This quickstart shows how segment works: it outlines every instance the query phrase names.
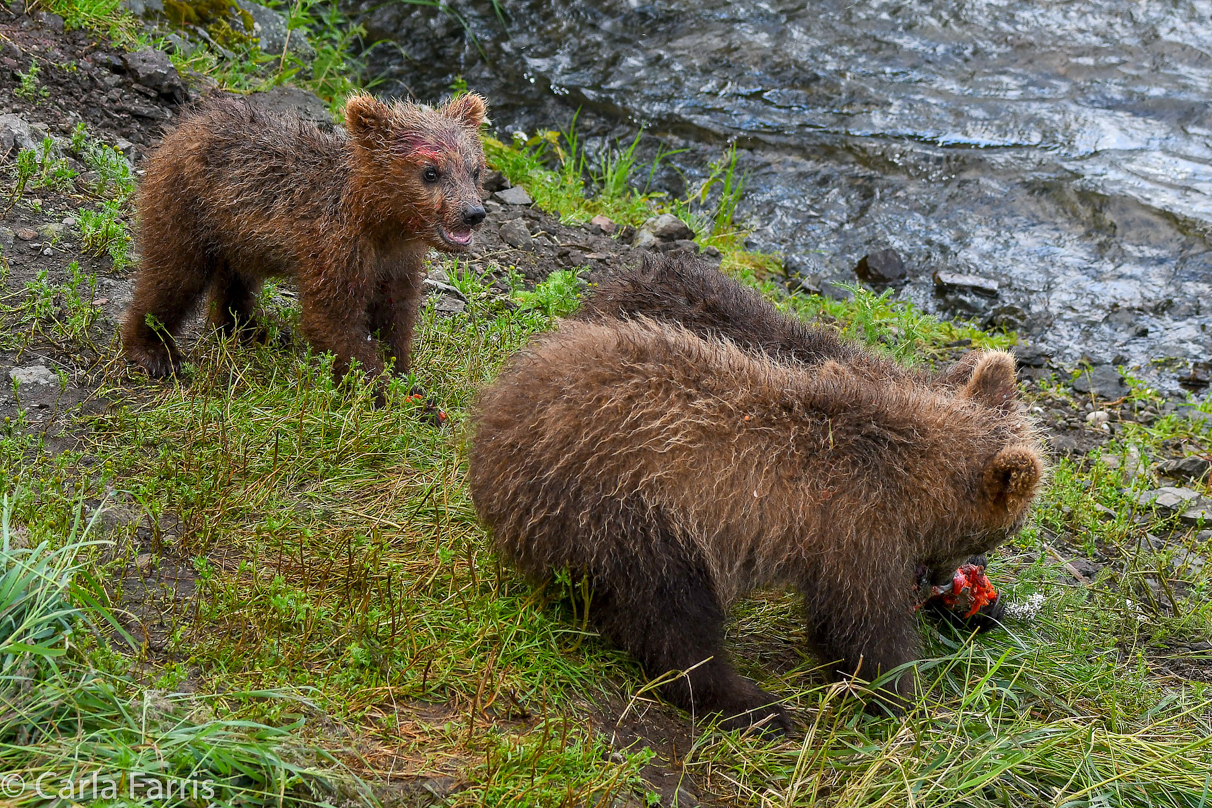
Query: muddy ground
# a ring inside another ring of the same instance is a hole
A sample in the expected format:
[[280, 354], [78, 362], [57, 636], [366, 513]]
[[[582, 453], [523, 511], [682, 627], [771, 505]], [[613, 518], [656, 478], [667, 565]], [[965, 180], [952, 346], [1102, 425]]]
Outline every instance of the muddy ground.
[[[41, 276], [50, 283], [65, 283], [73, 261], [98, 280], [90, 293], [98, 318], [93, 344], [82, 350], [22, 335], [20, 348], [0, 353], [0, 423], [42, 436], [47, 454], [88, 444], [78, 416], [135, 401], [141, 395], [117, 349], [116, 324], [130, 297], [133, 269], [116, 270], [110, 257], [86, 252], [79, 243], [78, 212], [98, 202], [88, 191], [92, 177], [69, 155], [68, 159], [81, 173], [70, 190], [29, 192], [0, 216], [0, 242], [8, 267], [3, 294], [18, 301]], [[42, 132], [66, 142], [78, 122], [84, 121], [89, 134], [121, 149], [138, 173], [147, 155], [188, 106], [218, 91], [201, 76], [185, 76], [184, 84], [147, 72], [143, 62], [78, 32], [65, 32], [60, 19], [47, 14], [32, 18], [0, 6], [0, 116], [18, 116], [40, 141]], [[638, 261], [642, 249], [626, 243], [632, 234], [607, 222], [570, 227], [536, 208], [495, 173], [486, 182], [487, 221], [478, 233], [469, 264], [506, 296], [508, 267], [515, 267], [533, 284], [557, 269], [588, 267], [591, 281], [614, 268]], [[193, 590], [192, 565], [171, 550], [176, 523], [170, 516], [153, 525], [136, 509], [120, 503], [103, 517], [106, 530], [124, 527], [133, 545], [116, 551], [131, 559], [115, 594], [132, 633], [144, 642], [152, 660], [165, 653], [171, 615], [187, 613]], [[1151, 422], [1166, 413], [1151, 407], [1137, 411], [1122, 399], [1128, 388], [1102, 371], [1080, 396], [1081, 405], [1041, 392], [1052, 375], [1067, 379], [1073, 374], [1050, 364], [1048, 357], [1028, 348], [1019, 350], [1024, 386], [1036, 394], [1038, 413], [1055, 453], [1081, 458], [1114, 435], [1121, 421]], [[680, 791], [679, 805], [714, 804], [676, 765], [693, 741], [692, 728], [676, 711], [647, 705], [638, 711], [621, 702], [595, 705], [591, 719], [623, 748], [638, 740], [652, 747], [659, 755], [644, 773], [669, 804]], [[280, 110], [292, 110], [331, 126], [324, 103], [302, 90], [280, 88], [250, 100]], [[1056, 549], [1078, 582], [1092, 577], [1107, 559], [1085, 557], [1079, 549], [1057, 544]], [[406, 804], [418, 804], [455, 786], [447, 778], [419, 779], [396, 796]], [[459, 317], [462, 301], [436, 274], [430, 288], [442, 310]], [[36, 58], [42, 92], [31, 98], [17, 95], [22, 76]], [[1180, 675], [1208, 680], [1204, 667], [1187, 665]], [[693, 249], [687, 242], [661, 242], [654, 249]], [[15, 395], [9, 382], [12, 371], [23, 379]], [[15, 146], [0, 158], [8, 164], [17, 157]], [[1178, 444], [1169, 447], [1178, 459], [1188, 448]], [[1107, 412], [1107, 420], [1087, 418], [1095, 410]], [[955, 345], [952, 351], [957, 358], [967, 346]], [[86, 455], [82, 466], [96, 461]]]

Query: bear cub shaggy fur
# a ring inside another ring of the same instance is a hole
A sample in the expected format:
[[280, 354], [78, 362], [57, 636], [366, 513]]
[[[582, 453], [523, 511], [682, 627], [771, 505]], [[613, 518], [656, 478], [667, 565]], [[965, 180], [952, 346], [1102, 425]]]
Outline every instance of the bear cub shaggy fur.
[[369, 376], [379, 375], [384, 366], [371, 335], [377, 332], [401, 375], [407, 372], [411, 337], [422, 290], [424, 256], [430, 248], [456, 253], [468, 250], [474, 229], [485, 217], [478, 187], [485, 160], [478, 132], [487, 112], [483, 98], [466, 94], [436, 108], [402, 102], [387, 105], [368, 95], [354, 95], [345, 104], [346, 131], [325, 132], [298, 117], [261, 112], [242, 99], [213, 100], [186, 117], [151, 156], [138, 198], [142, 263], [122, 332], [125, 353], [155, 377], [175, 373], [183, 359], [174, 339], [201, 297], [209, 292], [209, 324], [225, 332], [248, 328], [258, 290], [267, 276], [291, 276], [297, 281], [304, 334], [316, 351], [332, 351], [336, 375], [344, 377], [354, 359]]
[[615, 320], [642, 317], [681, 325], [704, 338], [716, 337], [730, 340], [743, 349], [767, 355], [773, 359], [813, 365], [831, 358], [875, 378], [890, 376], [917, 378], [925, 383], [952, 389], [966, 382], [978, 354], [970, 354], [956, 364], [936, 374], [920, 369], [909, 369], [839, 336], [834, 329], [813, 325], [783, 313], [756, 291], [730, 278], [700, 259], [681, 251], [673, 254], [645, 254], [637, 267], [624, 269], [603, 280], [574, 316], [582, 320]]
[[[945, 389], [955, 389], [968, 381], [980, 352], [969, 352], [958, 362], [935, 373], [919, 367], [911, 369], [840, 337], [834, 329], [809, 324], [798, 318], [784, 314], [758, 292], [721, 273], [718, 269], [686, 252], [667, 254], [645, 253], [639, 266], [624, 268], [605, 279], [574, 315], [581, 320], [613, 321], [642, 317], [682, 325], [699, 336], [728, 339], [745, 349], [785, 362], [790, 361], [810, 366], [829, 359], [845, 363], [849, 369], [877, 378], [915, 378], [923, 383]], [[929, 610], [970, 629], [987, 630], [995, 628], [1005, 609], [1000, 599], [982, 608], [976, 616], [964, 620], [931, 602]], [[983, 555], [967, 559], [967, 563], [984, 567], [988, 562]]]
[[[1016, 401], [1013, 358], [1002, 352], [979, 353], [964, 384], [950, 391], [905, 374], [875, 377], [830, 358], [808, 365], [777, 361], [727, 340], [706, 339], [677, 324], [641, 318], [619, 321], [567, 321], [514, 357], [476, 404], [469, 476], [473, 501], [502, 554], [536, 582], [565, 567], [591, 586], [590, 618], [605, 636], [634, 655], [650, 676], [683, 672], [660, 688], [665, 698], [690, 711], [722, 714], [725, 729], [763, 724], [785, 732], [791, 722], [773, 697], [734, 672], [722, 645], [728, 607], [748, 591], [773, 585], [793, 585], [803, 594], [810, 642], [839, 675], [870, 679], [917, 659], [917, 588], [924, 568], [934, 584], [948, 579], [963, 560], [996, 547], [1021, 528], [1045, 473], [1040, 440]], [[904, 672], [887, 686], [886, 700], [899, 704], [913, 692], [913, 675]]]

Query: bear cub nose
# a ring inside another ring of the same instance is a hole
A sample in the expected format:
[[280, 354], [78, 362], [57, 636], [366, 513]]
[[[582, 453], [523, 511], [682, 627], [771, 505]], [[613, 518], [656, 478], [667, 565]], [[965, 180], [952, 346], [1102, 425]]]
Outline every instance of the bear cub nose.
[[463, 223], [469, 226], [473, 226], [477, 225], [485, 219], [486, 215], [485, 209], [481, 206], [467, 207], [462, 210], [462, 219]]

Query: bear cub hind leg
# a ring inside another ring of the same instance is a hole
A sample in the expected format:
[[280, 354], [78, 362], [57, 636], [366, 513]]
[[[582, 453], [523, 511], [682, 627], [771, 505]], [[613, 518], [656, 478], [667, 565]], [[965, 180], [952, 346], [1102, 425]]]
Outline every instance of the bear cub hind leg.
[[[714, 592], [708, 572], [693, 557], [665, 557], [654, 563], [653, 559], [625, 559], [591, 576], [594, 594], [590, 607], [590, 617], [602, 633], [639, 660], [647, 675], [655, 678], [676, 670], [682, 673], [659, 687], [662, 697], [697, 716], [713, 713], [721, 714], [720, 728], [727, 730], [743, 729], [758, 725], [765, 734], [782, 735], [791, 730], [790, 718], [774, 697], [735, 672], [723, 647], [723, 627], [726, 615]], [[682, 547], [675, 543], [651, 544], [667, 553]]]
[[247, 277], [229, 268], [216, 272], [212, 282], [208, 310], [208, 323], [225, 337], [236, 334], [251, 341], [264, 341], [267, 336], [264, 329], [258, 328], [254, 323], [255, 307], [262, 284], [261, 279]]

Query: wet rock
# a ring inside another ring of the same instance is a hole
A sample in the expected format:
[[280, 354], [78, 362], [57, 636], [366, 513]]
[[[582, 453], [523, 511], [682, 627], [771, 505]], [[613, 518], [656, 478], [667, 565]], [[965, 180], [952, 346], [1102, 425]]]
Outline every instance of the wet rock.
[[1205, 362], [1193, 364], [1187, 372], [1179, 374], [1178, 379], [1179, 385], [1185, 388], [1193, 390], [1199, 390], [1212, 384], [1212, 363]]
[[1205, 426], [1212, 426], [1212, 413], [1202, 411], [1192, 406], [1182, 406], [1177, 408], [1176, 412], [1178, 416], [1198, 423], [1202, 423]]
[[1011, 351], [1019, 367], [1043, 368], [1047, 365], [1052, 356], [1052, 352], [1048, 349], [1038, 346], [1020, 344], [1012, 347]]
[[1083, 370], [1072, 385], [1075, 392], [1094, 395], [1106, 399], [1119, 399], [1128, 393], [1128, 386], [1116, 368], [1109, 364], [1102, 364]]
[[1029, 316], [1027, 311], [1019, 306], [1011, 304], [997, 307], [988, 318], [987, 326], [1012, 331], [1022, 331], [1027, 329], [1029, 324]]
[[502, 240], [514, 248], [528, 250], [534, 250], [533, 239], [525, 223], [520, 219], [515, 219], [501, 224], [498, 232]]
[[127, 71], [133, 80], [140, 85], [156, 91], [159, 95], [172, 99], [173, 103], [181, 104], [188, 100], [189, 96], [186, 86], [167, 54], [162, 51], [148, 47], [139, 51], [125, 54], [122, 58]]
[[59, 377], [44, 365], [34, 365], [30, 366], [13, 368], [9, 372], [10, 379], [18, 383], [19, 387], [30, 387], [59, 384]]
[[507, 205], [528, 206], [534, 202], [524, 189], [519, 186], [514, 186], [493, 193], [493, 197], [500, 202]]
[[865, 282], [877, 285], [888, 285], [902, 282], [908, 277], [903, 261], [897, 252], [892, 249], [883, 249], [874, 251], [860, 259], [854, 270], [855, 274]]
[[1159, 476], [1180, 480], [1187, 480], [1196, 481], [1202, 479], [1212, 467], [1212, 462], [1204, 458], [1193, 456], [1185, 458], [1163, 461], [1156, 466], [1155, 470]]
[[648, 231], [659, 240], [670, 242], [684, 240], [694, 240], [695, 232], [684, 222], [672, 214], [666, 213], [650, 219], [643, 224], [640, 229], [641, 232]]
[[939, 270], [933, 274], [933, 281], [935, 285], [936, 291], [958, 293], [970, 293], [990, 298], [996, 297], [999, 293], [999, 283], [995, 280], [979, 276]]

